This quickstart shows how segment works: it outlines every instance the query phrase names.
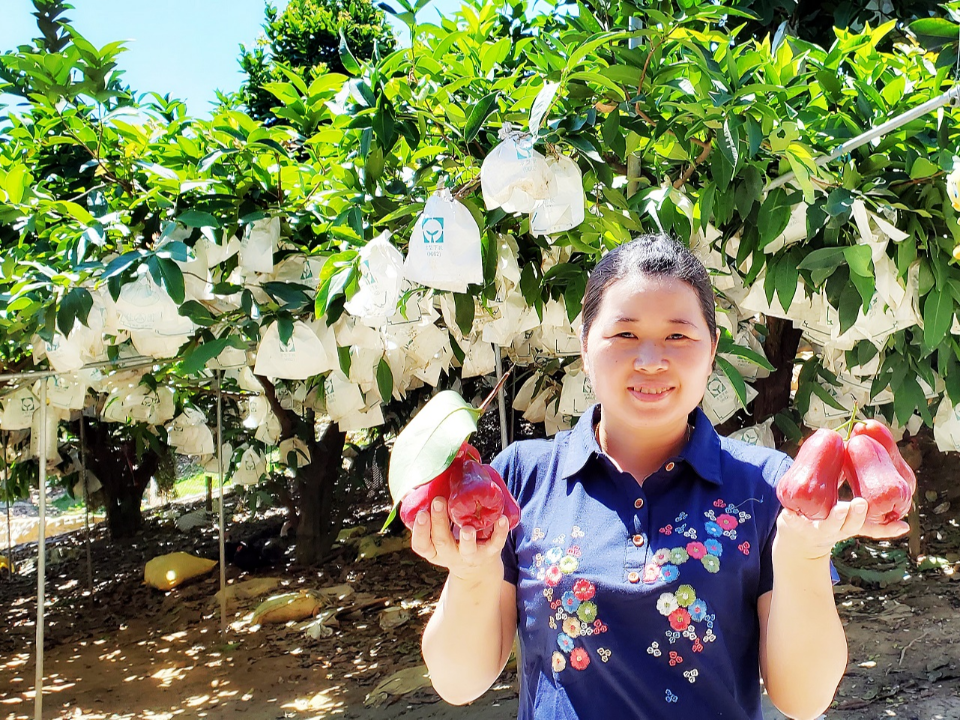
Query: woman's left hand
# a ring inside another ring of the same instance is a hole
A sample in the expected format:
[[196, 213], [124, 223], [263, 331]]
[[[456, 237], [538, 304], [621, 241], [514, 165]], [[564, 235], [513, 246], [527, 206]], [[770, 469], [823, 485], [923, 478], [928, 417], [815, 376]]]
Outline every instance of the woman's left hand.
[[788, 551], [790, 555], [803, 559], [816, 559], [829, 557], [835, 544], [854, 536], [862, 536], [877, 539], [888, 539], [902, 536], [909, 531], [909, 524], [903, 521], [881, 524], [866, 521], [867, 502], [861, 498], [855, 498], [849, 502], [838, 502], [825, 520], [810, 520], [791, 510], [783, 509], [778, 519], [775, 549]]

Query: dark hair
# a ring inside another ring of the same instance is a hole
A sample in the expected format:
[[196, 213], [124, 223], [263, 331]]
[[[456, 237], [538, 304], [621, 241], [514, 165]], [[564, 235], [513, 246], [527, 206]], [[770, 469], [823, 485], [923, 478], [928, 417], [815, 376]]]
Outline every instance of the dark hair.
[[582, 319], [581, 336], [585, 345], [590, 328], [597, 316], [607, 289], [611, 284], [622, 279], [648, 275], [671, 277], [687, 283], [697, 293], [703, 315], [709, 330], [712, 343], [716, 335], [715, 295], [706, 268], [687, 247], [665, 233], [643, 234], [624, 244], [614, 248], [601, 258], [588, 279], [582, 305]]

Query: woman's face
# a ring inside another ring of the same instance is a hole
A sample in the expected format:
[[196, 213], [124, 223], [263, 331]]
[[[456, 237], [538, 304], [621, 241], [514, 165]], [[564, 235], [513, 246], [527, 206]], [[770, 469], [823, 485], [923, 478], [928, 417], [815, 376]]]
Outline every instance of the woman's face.
[[591, 327], [582, 351], [585, 366], [598, 401], [602, 404], [604, 423], [615, 423], [612, 428], [627, 427], [645, 432], [661, 428], [668, 430], [685, 423], [687, 416], [701, 401], [711, 372], [717, 340], [711, 336], [696, 293], [687, 283], [672, 277], [644, 275], [612, 282], [605, 290], [599, 311]]

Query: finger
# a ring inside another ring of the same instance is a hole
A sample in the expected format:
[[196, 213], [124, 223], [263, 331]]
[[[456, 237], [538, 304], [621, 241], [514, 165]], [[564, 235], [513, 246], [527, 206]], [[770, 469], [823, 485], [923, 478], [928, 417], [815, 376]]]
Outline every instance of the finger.
[[861, 498], [855, 498], [847, 504], [847, 511], [843, 523], [838, 529], [838, 533], [840, 537], [845, 538], [853, 537], [860, 534], [866, 519], [867, 506], [867, 502]]
[[454, 539], [450, 527], [450, 523], [446, 507], [446, 501], [442, 498], [438, 497], [433, 500], [430, 507], [431, 530], [431, 539], [438, 553], [445, 556], [451, 553], [457, 553], [457, 543]]
[[860, 532], [860, 536], [870, 537], [876, 539], [888, 539], [900, 537], [906, 534], [910, 531], [910, 527], [908, 523], [903, 521], [896, 521], [887, 523], [880, 524], [872, 522], [865, 522]]
[[462, 558], [467, 559], [474, 558], [478, 553], [478, 547], [476, 535], [476, 531], [473, 527], [467, 526], [460, 529], [459, 538], [459, 551]]
[[489, 539], [480, 547], [487, 558], [492, 558], [500, 555], [505, 544], [509, 531], [509, 522], [506, 516], [501, 515], [495, 524], [493, 533]]
[[421, 511], [416, 516], [412, 533], [411, 547], [415, 553], [428, 560], [432, 560], [437, 556], [437, 551], [431, 539], [430, 518], [429, 512]]

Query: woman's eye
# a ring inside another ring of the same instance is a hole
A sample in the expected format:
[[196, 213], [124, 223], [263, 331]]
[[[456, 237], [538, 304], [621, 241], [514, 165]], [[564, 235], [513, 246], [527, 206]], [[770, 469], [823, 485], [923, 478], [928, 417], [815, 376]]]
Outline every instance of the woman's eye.
[[636, 337], [630, 332], [625, 332], [627, 331], [620, 333], [616, 337], [631, 338]]
[[684, 339], [687, 337], [682, 334], [678, 333], [675, 333], [668, 336], [668, 339]]

